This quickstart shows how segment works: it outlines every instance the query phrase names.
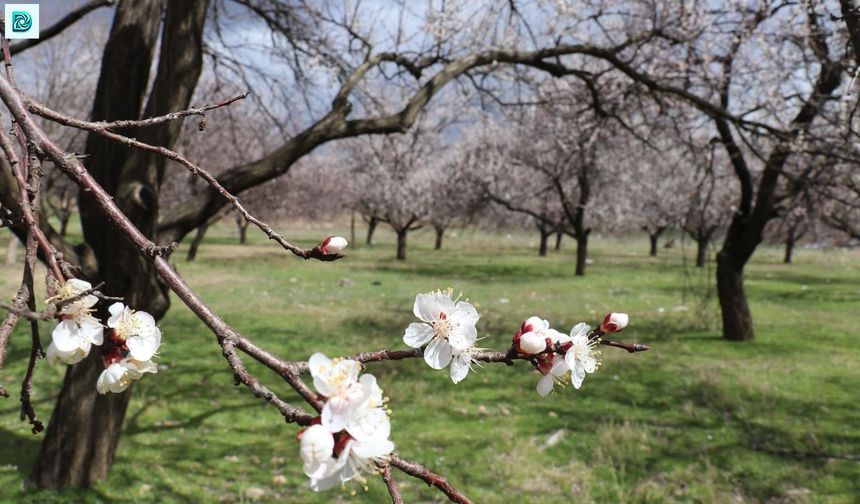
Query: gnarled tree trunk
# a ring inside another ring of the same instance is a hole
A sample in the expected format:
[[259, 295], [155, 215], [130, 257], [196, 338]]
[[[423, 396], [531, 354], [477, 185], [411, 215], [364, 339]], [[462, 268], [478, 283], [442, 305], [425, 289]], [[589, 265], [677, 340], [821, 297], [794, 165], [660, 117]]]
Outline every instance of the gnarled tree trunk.
[[[104, 368], [99, 351], [95, 350], [84, 361], [69, 368], [31, 476], [36, 485], [46, 488], [83, 487], [106, 477], [112, 464], [131, 390], [118, 394], [99, 395], [94, 384]], [[92, 116], [93, 120], [137, 119], [141, 117], [141, 106], [147, 86], [152, 57], [162, 18], [163, 0], [141, 0], [133, 2], [120, 2], [106, 47]], [[187, 108], [202, 66], [202, 34], [208, 0], [168, 2], [157, 76], [142, 116], [149, 117]], [[107, 282], [103, 290], [110, 295], [124, 296], [126, 303], [160, 318], [167, 310], [170, 301], [150, 265], [125, 240], [118, 240], [109, 221], [104, 218], [83, 191], [79, 203], [84, 235], [98, 262], [98, 277]], [[148, 236], [154, 236], [158, 207], [158, 192], [165, 164], [163, 158], [115, 144], [93, 134], [87, 140], [88, 169], [102, 186], [114, 196], [120, 208]], [[145, 142], [171, 147], [178, 138], [182, 122], [174, 121], [128, 134]]]
[[725, 339], [736, 341], [746, 341], [754, 338], [751, 314], [744, 286], [744, 264], [739, 264], [722, 250], [717, 256], [717, 276], [718, 296], [722, 310], [723, 334]]

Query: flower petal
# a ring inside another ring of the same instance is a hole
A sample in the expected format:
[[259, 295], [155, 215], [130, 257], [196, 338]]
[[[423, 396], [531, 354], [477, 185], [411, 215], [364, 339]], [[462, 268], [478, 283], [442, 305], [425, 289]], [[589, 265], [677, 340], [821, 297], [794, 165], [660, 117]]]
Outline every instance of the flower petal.
[[326, 427], [330, 432], [335, 433], [340, 431], [346, 428], [349, 422], [350, 416], [349, 402], [344, 399], [335, 397], [328, 400], [325, 404], [321, 413], [321, 419], [322, 425]]
[[444, 312], [435, 295], [433, 294], [418, 294], [415, 299], [413, 310], [414, 315], [421, 320], [428, 323], [439, 319], [439, 315]]
[[75, 321], [70, 319], [61, 321], [52, 332], [52, 339], [58, 350], [64, 353], [71, 352], [86, 345], [90, 343], [81, 340], [79, 328]]
[[359, 418], [351, 418], [349, 424], [346, 428], [347, 432], [355, 439], [364, 442], [371, 442], [375, 440], [383, 440], [389, 438], [391, 426], [389, 417], [386, 412], [381, 407], [369, 408], [362, 414], [357, 415]]
[[537, 385], [537, 391], [540, 396], [544, 397], [550, 393], [553, 389], [554, 383], [554, 377], [550, 374], [542, 376]]
[[452, 358], [452, 349], [450, 344], [445, 340], [441, 338], [436, 338], [424, 349], [424, 358], [427, 364], [432, 368], [437, 370], [442, 369], [448, 365]]
[[429, 325], [425, 323], [411, 323], [407, 328], [403, 337], [404, 344], [414, 348], [419, 348], [429, 342], [433, 335], [433, 328]]
[[328, 375], [332, 367], [332, 361], [328, 357], [321, 353], [317, 352], [310, 357], [309, 362], [309, 369], [313, 378], [314, 387], [318, 393], [324, 396], [329, 396], [333, 395], [335, 391], [333, 386], [328, 382]]
[[558, 355], [553, 357], [553, 364], [550, 370], [550, 374], [557, 377], [562, 376], [570, 370], [569, 366], [565, 359]]
[[595, 358], [591, 355], [587, 355], [580, 360], [582, 364], [584, 369], [587, 373], [591, 373], [595, 372], [597, 366], [597, 362]]
[[470, 358], [465, 355], [458, 355], [451, 361], [450, 374], [452, 380], [455, 384], [460, 382], [467, 376], [470, 369]]
[[394, 443], [387, 439], [370, 442], [355, 442], [351, 447], [354, 454], [359, 457], [365, 459], [372, 459], [384, 457], [394, 451]]
[[464, 301], [460, 301], [455, 304], [454, 313], [451, 319], [459, 323], [475, 325], [478, 321], [480, 317], [475, 307], [470, 303]]
[[570, 332], [570, 337], [573, 339], [579, 337], [587, 337], [590, 331], [589, 325], [584, 322], [574, 325]]
[[582, 364], [577, 362], [576, 366], [572, 369], [571, 380], [573, 385], [576, 390], [580, 389], [586, 374], [585, 368]]
[[474, 325], [462, 325], [453, 328], [448, 338], [448, 341], [453, 350], [453, 354], [459, 354], [473, 346], [477, 339], [477, 331]]

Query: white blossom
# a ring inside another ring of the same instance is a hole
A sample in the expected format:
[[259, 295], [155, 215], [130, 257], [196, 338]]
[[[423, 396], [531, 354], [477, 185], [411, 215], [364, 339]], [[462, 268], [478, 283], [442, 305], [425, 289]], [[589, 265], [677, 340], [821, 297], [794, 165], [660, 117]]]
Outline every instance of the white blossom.
[[314, 353], [309, 360], [309, 366], [314, 386], [318, 393], [327, 398], [321, 414], [322, 424], [332, 432], [337, 432], [347, 427], [353, 410], [367, 400], [372, 391], [366, 384], [359, 381], [360, 363], [349, 359], [331, 359], [321, 353]]
[[316, 353], [308, 360], [315, 387], [326, 399], [321, 416], [321, 424], [312, 426], [302, 433], [300, 454], [304, 463], [303, 468], [313, 490], [321, 491], [357, 478], [363, 472], [374, 472], [386, 462], [395, 445], [388, 439], [390, 432], [390, 421], [382, 391], [373, 375], [367, 374], [359, 376], [360, 363], [347, 359], [331, 359], [320, 353]]
[[110, 305], [109, 310], [111, 316], [108, 320], [107, 325], [114, 330], [114, 337], [121, 341], [124, 341], [129, 351], [129, 356], [138, 361], [149, 361], [156, 353], [161, 343], [161, 333], [153, 317], [148, 313], [141, 311], [135, 311], [120, 302]]
[[[78, 362], [89, 354], [92, 345], [101, 345], [103, 341], [103, 327], [97, 319], [91, 315], [94, 305], [98, 303], [98, 298], [92, 295], [86, 295], [63, 306], [57, 314], [62, 319], [52, 332], [52, 344], [55, 348], [52, 353], [54, 357], [53, 362], [62, 361], [68, 363]], [[62, 301], [71, 299], [92, 288], [91, 283], [81, 280], [72, 278], [67, 281], [49, 301]]]
[[124, 391], [128, 388], [132, 381], [138, 380], [142, 377], [144, 373], [157, 373], [157, 365], [150, 361], [140, 361], [130, 358], [126, 358], [120, 361], [110, 364], [100, 375], [97, 382], [97, 389], [100, 394], [104, 394], [108, 392], [119, 393]]
[[588, 336], [590, 332], [589, 326], [585, 323], [580, 323], [573, 327], [570, 334], [570, 341], [571, 345], [565, 354], [564, 359], [571, 371], [571, 380], [574, 388], [579, 389], [585, 377], [586, 373], [593, 373], [597, 368], [599, 363], [596, 357], [600, 353], [594, 348], [600, 343], [597, 339], [590, 341]]
[[473, 305], [467, 302], [452, 299], [452, 290], [417, 295], [414, 303], [413, 312], [422, 322], [412, 323], [407, 327], [403, 339], [406, 344], [414, 348], [424, 347], [424, 359], [432, 369], [444, 369], [455, 357], [459, 357], [455, 370], [452, 370], [452, 379], [457, 382], [468, 373], [469, 353], [475, 350], [474, 345], [477, 339], [476, 325], [479, 315]]

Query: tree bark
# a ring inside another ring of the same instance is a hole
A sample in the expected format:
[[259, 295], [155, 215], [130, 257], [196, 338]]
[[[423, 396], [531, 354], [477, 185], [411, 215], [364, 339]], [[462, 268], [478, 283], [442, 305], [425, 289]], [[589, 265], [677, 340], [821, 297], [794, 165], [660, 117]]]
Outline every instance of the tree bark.
[[584, 276], [586, 268], [587, 254], [588, 236], [589, 232], [586, 231], [576, 236], [577, 249], [575, 254], [577, 254], [575, 276]]
[[[93, 350], [87, 359], [69, 368], [31, 476], [33, 482], [42, 488], [84, 487], [106, 477], [113, 461], [131, 390], [118, 394], [97, 395], [95, 384], [104, 367], [99, 350]], [[105, 50], [92, 116], [94, 120], [138, 119], [162, 18], [164, 0], [142, 0], [134, 2], [120, 2]], [[169, 2], [162, 37], [158, 71], [143, 115], [149, 117], [187, 108], [202, 65], [202, 34], [208, 0]], [[161, 318], [169, 306], [169, 298], [150, 265], [130, 244], [118, 239], [112, 227], [86, 193], [82, 193], [79, 204], [84, 235], [98, 262], [98, 277], [107, 282], [103, 290], [110, 295], [124, 296], [127, 304]], [[130, 150], [91, 133], [87, 141], [88, 169], [99, 183], [114, 196], [120, 208], [144, 234], [154, 237], [158, 206], [158, 192], [165, 164], [162, 158], [153, 154]], [[145, 142], [170, 147], [176, 142], [181, 128], [181, 120], [129, 133]]]
[[563, 236], [563, 232], [557, 232], [556, 235], [556, 239], [554, 248], [557, 252], [561, 249], [561, 245]]
[[704, 268], [707, 262], [708, 258], [708, 252], [709, 238], [705, 237], [700, 237], [696, 239], [697, 245], [696, 261], [695, 264], [697, 268]]
[[397, 254], [396, 256], [397, 260], [406, 260], [406, 253], [407, 237], [408, 229], [404, 229], [402, 230], [396, 230], [397, 240]]
[[751, 315], [744, 286], [744, 266], [736, 262], [724, 250], [717, 254], [717, 278], [718, 296], [721, 308], [723, 327], [723, 337], [728, 340], [737, 341], [746, 341], [754, 339], [754, 335]]
[[659, 234], [649, 233], [650, 246], [649, 255], [651, 257], [657, 257], [658, 253], [658, 244]]
[[439, 250], [442, 248], [443, 238], [445, 232], [445, 228], [439, 227], [435, 227], [435, 250]]
[[379, 219], [375, 217], [371, 217], [368, 221], [368, 227], [366, 239], [366, 245], [372, 245], [374, 233], [379, 223]]

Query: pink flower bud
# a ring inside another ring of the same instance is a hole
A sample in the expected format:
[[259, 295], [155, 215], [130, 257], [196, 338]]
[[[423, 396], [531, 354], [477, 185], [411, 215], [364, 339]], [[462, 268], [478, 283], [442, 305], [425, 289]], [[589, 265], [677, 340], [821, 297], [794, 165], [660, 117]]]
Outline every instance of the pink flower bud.
[[624, 313], [609, 313], [604, 318], [600, 328], [603, 333], [612, 333], [621, 331], [628, 325], [628, 315]]
[[337, 236], [329, 236], [318, 246], [319, 250], [326, 255], [334, 255], [339, 254], [342, 250], [348, 246], [348, 242], [345, 238]]
[[522, 334], [519, 340], [518, 350], [521, 354], [530, 355], [534, 355], [542, 352], [547, 348], [546, 340], [543, 336], [535, 332], [529, 332]]

